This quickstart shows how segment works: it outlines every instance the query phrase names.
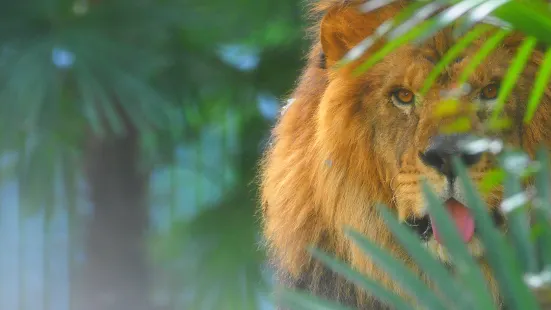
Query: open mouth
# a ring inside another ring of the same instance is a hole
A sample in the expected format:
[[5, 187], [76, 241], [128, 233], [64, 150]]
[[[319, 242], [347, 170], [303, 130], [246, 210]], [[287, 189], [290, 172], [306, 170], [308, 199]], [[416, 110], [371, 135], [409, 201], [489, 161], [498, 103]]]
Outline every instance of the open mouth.
[[[451, 198], [445, 201], [445, 205], [449, 212], [457, 228], [460, 235], [465, 242], [469, 242], [476, 232], [476, 226], [468, 208], [460, 202], [453, 198]], [[440, 243], [440, 238], [437, 225], [433, 225], [430, 215], [427, 215], [422, 217], [410, 217], [404, 222], [409, 226], [418, 234], [423, 241], [427, 241], [433, 237]], [[504, 222], [504, 218], [497, 208], [491, 211], [493, 220], [496, 227], [502, 226]]]

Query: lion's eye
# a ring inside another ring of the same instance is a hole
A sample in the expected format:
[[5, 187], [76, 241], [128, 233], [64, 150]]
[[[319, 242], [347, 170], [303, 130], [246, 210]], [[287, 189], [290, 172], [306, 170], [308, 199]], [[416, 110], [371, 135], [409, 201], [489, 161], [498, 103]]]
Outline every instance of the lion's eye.
[[397, 90], [392, 93], [392, 96], [396, 103], [404, 105], [406, 105], [414, 103], [415, 96], [412, 91], [403, 88]]
[[492, 100], [497, 98], [499, 91], [499, 86], [497, 83], [493, 83], [488, 85], [481, 90], [481, 98], [484, 100]]

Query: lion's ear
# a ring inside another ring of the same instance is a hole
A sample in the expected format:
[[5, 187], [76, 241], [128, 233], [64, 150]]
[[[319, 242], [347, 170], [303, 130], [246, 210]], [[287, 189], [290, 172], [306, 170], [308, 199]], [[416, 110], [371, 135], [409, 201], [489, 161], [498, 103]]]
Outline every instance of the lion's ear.
[[323, 18], [321, 22], [320, 37], [321, 44], [325, 60], [325, 67], [329, 68], [336, 62], [342, 58], [346, 53], [348, 49], [347, 43], [345, 39], [345, 34], [342, 30], [342, 21], [339, 15], [339, 10], [335, 9], [328, 12]]
[[334, 7], [328, 10], [321, 21], [320, 30], [320, 39], [322, 48], [325, 55], [327, 68], [331, 67], [343, 57], [349, 50], [374, 33], [381, 24], [393, 17], [402, 7], [401, 0], [397, 2], [367, 13], [361, 11], [359, 6], [354, 5]]

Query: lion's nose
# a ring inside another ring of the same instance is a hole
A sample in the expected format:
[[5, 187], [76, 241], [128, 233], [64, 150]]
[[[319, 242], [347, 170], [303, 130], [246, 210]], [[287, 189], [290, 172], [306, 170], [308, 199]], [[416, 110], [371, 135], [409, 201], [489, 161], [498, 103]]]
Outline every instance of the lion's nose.
[[452, 156], [460, 157], [463, 163], [467, 166], [472, 166], [479, 162], [482, 156], [482, 153], [468, 153], [461, 147], [460, 143], [468, 139], [468, 135], [464, 134], [454, 134], [450, 135], [439, 135], [431, 139], [429, 146], [424, 152], [419, 154], [422, 161], [427, 165], [433, 168], [442, 174], [450, 178], [455, 177], [452, 169]]

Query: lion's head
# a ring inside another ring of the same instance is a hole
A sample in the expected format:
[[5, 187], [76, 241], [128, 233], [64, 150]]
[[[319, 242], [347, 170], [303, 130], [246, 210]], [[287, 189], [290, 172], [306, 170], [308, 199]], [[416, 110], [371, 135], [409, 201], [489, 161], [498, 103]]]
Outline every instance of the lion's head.
[[[398, 287], [379, 270], [344, 237], [342, 226], [350, 226], [375, 240], [405, 261], [409, 261], [373, 208], [380, 201], [394, 210], [401, 220], [415, 227], [426, 244], [443, 261], [449, 260], [438, 240], [438, 228], [431, 225], [421, 187], [421, 179], [426, 178], [450, 212], [460, 233], [473, 255], [481, 257], [484, 253], [477, 238], [476, 226], [469, 212], [462, 189], [455, 177], [450, 160], [456, 155], [468, 166], [471, 177], [477, 183], [496, 161], [490, 153], [473, 152], [461, 146], [484, 129], [495, 102], [501, 82], [523, 37], [511, 34], [473, 73], [459, 98], [459, 108], [455, 114], [445, 117], [436, 116], [435, 111], [447, 92], [455, 88], [461, 73], [486, 38], [479, 39], [447, 68], [425, 95], [420, 93], [423, 83], [435, 65], [455, 42], [451, 29], [447, 29], [418, 45], [411, 44], [399, 47], [360, 76], [351, 74], [371, 53], [336, 71], [332, 66], [356, 45], [374, 33], [381, 24], [395, 15], [402, 5], [398, 3], [367, 13], [360, 12], [353, 1], [321, 1], [315, 6], [323, 15], [314, 32], [318, 37], [313, 46], [307, 67], [293, 96], [294, 102], [285, 111], [274, 130], [272, 147], [267, 151], [263, 165], [262, 180], [263, 215], [268, 245], [281, 268], [308, 289], [341, 299], [347, 296], [345, 280], [335, 278], [333, 288], [321, 288], [327, 273], [307, 255], [306, 247], [312, 244], [330, 251], [372, 277], [399, 291]], [[542, 54], [536, 50], [505, 104], [503, 116], [512, 121], [512, 126], [500, 133], [506, 143], [523, 148], [532, 154], [539, 144], [551, 145], [551, 93], [546, 93], [533, 121], [529, 124], [523, 123], [526, 103]], [[502, 222], [497, 208], [501, 199], [501, 188], [495, 188], [486, 198], [498, 225]], [[459, 119], [468, 120], [470, 131], [460, 134], [446, 134], [444, 130]], [[364, 305], [363, 297], [353, 297], [356, 304]], [[360, 291], [353, 296], [363, 296]]]

